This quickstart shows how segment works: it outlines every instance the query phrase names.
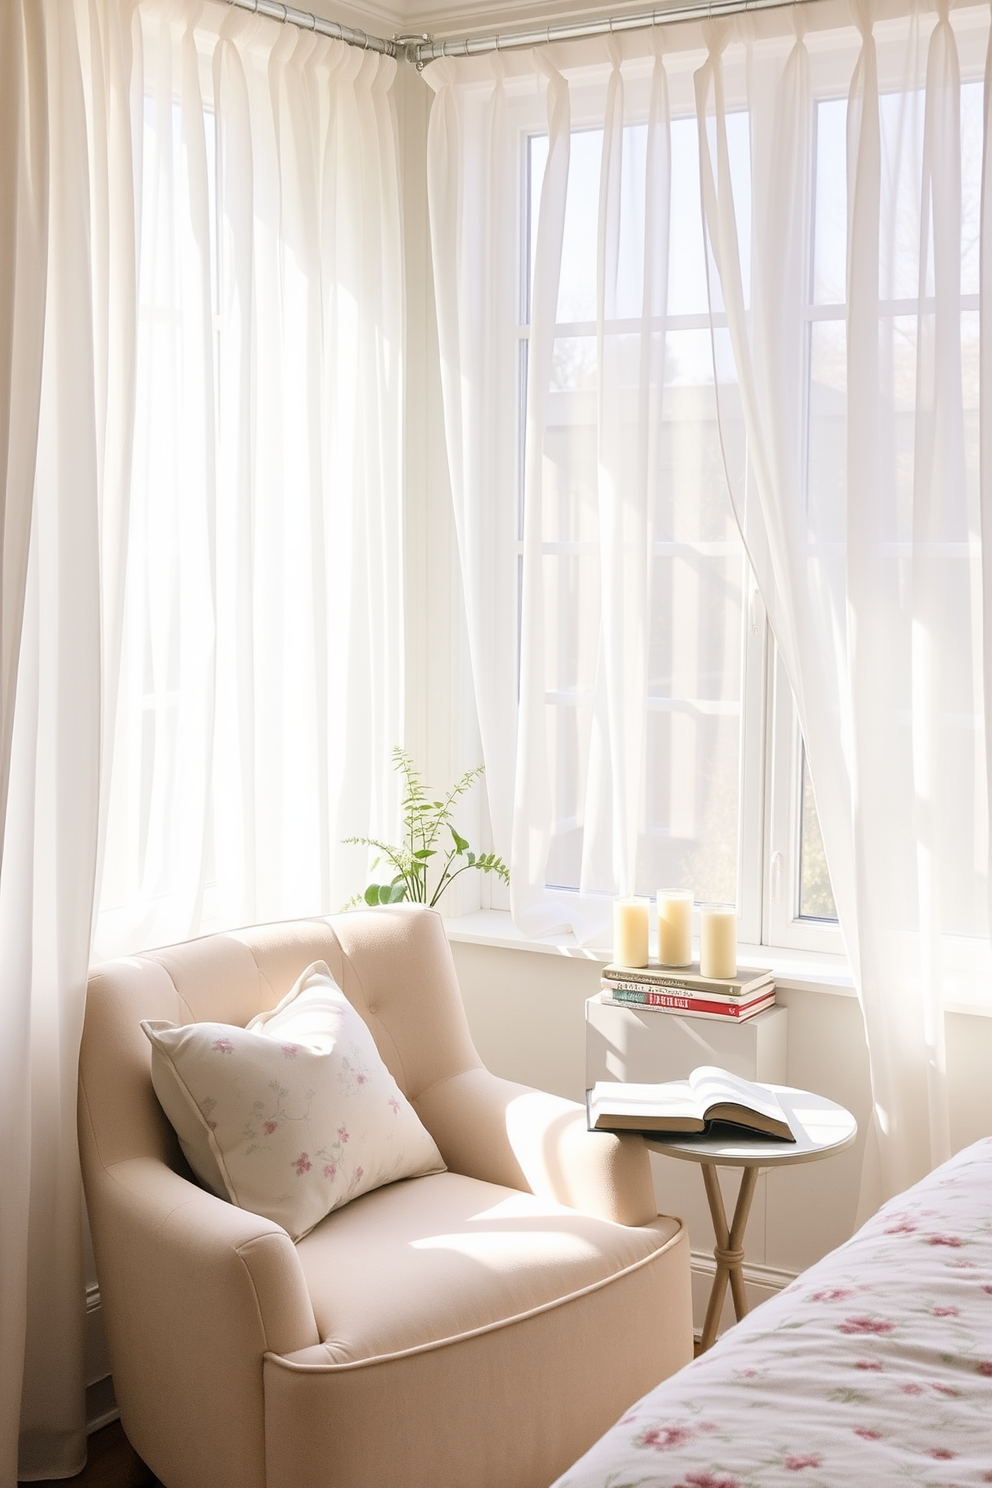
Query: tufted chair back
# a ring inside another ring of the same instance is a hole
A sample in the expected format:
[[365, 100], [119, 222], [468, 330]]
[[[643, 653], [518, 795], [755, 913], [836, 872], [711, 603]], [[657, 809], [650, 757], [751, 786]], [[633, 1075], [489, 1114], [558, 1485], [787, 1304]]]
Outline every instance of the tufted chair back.
[[155, 1097], [150, 1080], [150, 1046], [139, 1025], [142, 1019], [171, 1021], [177, 1025], [210, 1020], [245, 1025], [255, 1015], [276, 1005], [312, 961], [325, 961], [349, 1000], [370, 1027], [381, 1056], [401, 1088], [414, 1105], [431, 1086], [481, 1065], [469, 1032], [440, 916], [419, 906], [401, 904], [372, 911], [357, 911], [328, 919], [314, 918], [209, 936], [97, 967], [90, 980], [80, 1069], [100, 1165], [106, 1167], [133, 1157], [152, 1156], [184, 1170], [179, 1147]]

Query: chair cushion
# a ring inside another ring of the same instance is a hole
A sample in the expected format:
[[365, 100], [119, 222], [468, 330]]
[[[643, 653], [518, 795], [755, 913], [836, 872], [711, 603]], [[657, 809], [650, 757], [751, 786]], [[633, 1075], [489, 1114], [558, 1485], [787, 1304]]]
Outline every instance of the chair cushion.
[[653, 1226], [628, 1227], [597, 1219], [530, 1194], [448, 1172], [382, 1187], [323, 1220], [297, 1247], [323, 1345], [323, 1363], [334, 1365], [368, 1361], [453, 1340], [504, 1325], [599, 1286], [650, 1260], [680, 1233], [679, 1221], [660, 1219]]
[[413, 1175], [437, 1172], [445, 1167], [436, 1145], [381, 1060], [369, 1029], [338, 987], [325, 964], [317, 962], [306, 969], [276, 1009], [255, 1017], [245, 1029], [226, 1023], [173, 1024], [146, 1021], [141, 1024], [153, 1047], [151, 1080], [193, 1171], [212, 1192], [279, 1224], [296, 1240], [328, 1213], [380, 1185]]

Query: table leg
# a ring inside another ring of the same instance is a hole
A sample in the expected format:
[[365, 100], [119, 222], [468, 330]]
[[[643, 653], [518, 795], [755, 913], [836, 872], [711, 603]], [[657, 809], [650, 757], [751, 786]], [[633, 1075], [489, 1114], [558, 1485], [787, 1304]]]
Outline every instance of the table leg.
[[759, 1168], [747, 1165], [743, 1170], [732, 1225], [728, 1225], [715, 1164], [702, 1164], [702, 1170], [716, 1241], [714, 1256], [717, 1264], [700, 1345], [700, 1352], [706, 1351], [716, 1340], [718, 1326], [729, 1280], [737, 1320], [741, 1319], [748, 1311], [743, 1279], [742, 1264], [744, 1257], [743, 1241]]

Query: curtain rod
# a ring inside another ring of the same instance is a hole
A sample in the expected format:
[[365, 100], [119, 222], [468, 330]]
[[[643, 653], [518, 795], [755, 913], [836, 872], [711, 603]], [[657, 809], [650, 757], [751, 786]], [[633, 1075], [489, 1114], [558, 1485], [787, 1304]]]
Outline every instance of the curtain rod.
[[775, 8], [806, 2], [802, 0], [674, 0], [649, 11], [552, 25], [508, 33], [470, 36], [456, 39], [436, 40], [429, 34], [399, 35], [386, 39], [340, 23], [324, 19], [277, 0], [226, 0], [229, 4], [342, 41], [354, 46], [411, 62], [420, 70], [429, 62], [443, 57], [476, 55], [651, 27], [685, 20]]
[[332, 38], [363, 49], [394, 57], [407, 55], [407, 49], [400, 39], [385, 39], [343, 24], [327, 20], [283, 3], [279, 0], [227, 0], [228, 3], [240, 8]]
[[435, 41], [433, 37], [424, 37], [419, 43], [404, 37], [408, 57], [421, 70], [427, 62], [447, 56], [468, 56], [639, 29], [686, 20], [775, 8], [805, 2], [805, 0], [674, 0], [669, 4], [658, 6], [649, 11], [559, 24], [496, 35], [477, 35], [459, 39]]

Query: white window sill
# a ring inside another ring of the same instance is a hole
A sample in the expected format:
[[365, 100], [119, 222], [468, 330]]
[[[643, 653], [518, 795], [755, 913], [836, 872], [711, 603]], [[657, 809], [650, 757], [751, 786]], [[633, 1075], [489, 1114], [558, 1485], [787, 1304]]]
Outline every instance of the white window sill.
[[[850, 997], [856, 996], [849, 966], [845, 957], [818, 952], [779, 949], [741, 944], [737, 947], [740, 964], [772, 968], [777, 986], [785, 990], [812, 991]], [[448, 938], [453, 942], [558, 955], [605, 964], [612, 959], [610, 948], [582, 946], [571, 936], [530, 939], [516, 928], [508, 912], [495, 910], [480, 910], [466, 915], [444, 919]]]

